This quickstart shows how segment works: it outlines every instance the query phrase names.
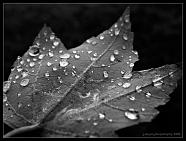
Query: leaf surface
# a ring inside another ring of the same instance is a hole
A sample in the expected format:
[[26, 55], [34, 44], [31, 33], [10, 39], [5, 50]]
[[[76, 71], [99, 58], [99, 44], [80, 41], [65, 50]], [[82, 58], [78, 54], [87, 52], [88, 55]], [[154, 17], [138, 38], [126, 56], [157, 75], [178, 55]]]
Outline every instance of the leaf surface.
[[176, 87], [176, 83], [179, 78], [181, 73], [179, 68], [175, 65], [166, 65], [158, 68], [140, 71], [132, 72], [133, 65], [138, 59], [138, 52], [133, 50], [133, 35], [131, 28], [129, 8], [127, 8], [123, 14], [113, 26], [96, 37], [91, 37], [78, 47], [67, 50], [58, 38], [54, 34], [50, 28], [45, 25], [36, 38], [33, 44], [27, 52], [14, 63], [14, 68], [11, 73], [8, 81], [4, 82], [3, 92], [4, 110], [3, 118], [5, 123], [14, 128], [36, 124], [40, 124], [45, 130], [42, 136], [115, 136], [114, 131], [143, 122], [149, 122], [159, 113], [154, 107], [165, 104], [169, 99], [169, 95]]

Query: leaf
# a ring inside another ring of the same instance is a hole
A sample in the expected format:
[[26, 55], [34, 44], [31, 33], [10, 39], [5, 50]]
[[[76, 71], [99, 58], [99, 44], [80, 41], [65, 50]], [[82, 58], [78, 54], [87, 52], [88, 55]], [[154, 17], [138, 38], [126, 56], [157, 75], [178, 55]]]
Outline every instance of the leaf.
[[123, 14], [113, 26], [96, 37], [92, 37], [78, 47], [68, 50], [64, 46], [58, 38], [54, 34], [50, 28], [45, 25], [36, 38], [33, 44], [24, 55], [16, 60], [8, 81], [4, 82], [3, 93], [3, 118], [5, 123], [13, 128], [36, 125], [45, 129], [41, 136], [79, 136], [83, 137], [100, 136], [115, 136], [114, 131], [137, 124], [141, 122], [150, 122], [159, 112], [154, 108], [168, 102], [170, 93], [176, 88], [177, 81], [181, 76], [181, 69], [174, 65], [166, 65], [158, 68], [132, 72], [133, 65], [138, 59], [138, 55], [137, 51], [133, 51], [133, 34], [131, 31], [131, 26], [129, 14], [130, 11], [128, 7]]

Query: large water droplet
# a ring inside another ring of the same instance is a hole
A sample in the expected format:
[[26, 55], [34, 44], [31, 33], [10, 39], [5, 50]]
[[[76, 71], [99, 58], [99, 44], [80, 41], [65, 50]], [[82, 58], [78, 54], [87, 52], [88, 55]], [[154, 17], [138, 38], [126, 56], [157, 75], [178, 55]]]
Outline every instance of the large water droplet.
[[111, 62], [115, 61], [115, 59], [114, 55], [112, 55], [111, 54], [110, 59]]
[[29, 79], [23, 79], [20, 83], [21, 86], [27, 86], [29, 82]]
[[123, 88], [129, 88], [131, 85], [132, 84], [127, 82], [123, 84]]
[[129, 67], [133, 67], [134, 65], [134, 63], [130, 63]]
[[135, 120], [139, 119], [139, 115], [138, 112], [132, 109], [130, 111], [130, 109], [124, 113], [125, 117], [126, 117], [131, 120]]
[[4, 82], [3, 83], [3, 92], [5, 93], [9, 90], [11, 83], [10, 81], [6, 81]]
[[50, 35], [50, 40], [54, 40], [55, 36], [54, 35]]
[[61, 58], [65, 59], [70, 58], [70, 54], [68, 53], [64, 53], [66, 54], [60, 55], [60, 59]]
[[69, 64], [66, 60], [62, 60], [61, 62], [60, 60], [60, 65], [61, 67], [65, 67]]
[[33, 46], [29, 49], [29, 55], [31, 56], [35, 56], [39, 55], [40, 51], [39, 47], [35, 45]]

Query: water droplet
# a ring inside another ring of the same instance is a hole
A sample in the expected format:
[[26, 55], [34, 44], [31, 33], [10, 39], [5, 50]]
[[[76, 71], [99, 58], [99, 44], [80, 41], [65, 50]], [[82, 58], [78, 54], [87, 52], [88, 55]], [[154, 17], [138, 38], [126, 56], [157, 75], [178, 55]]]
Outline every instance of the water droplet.
[[23, 79], [20, 83], [21, 86], [27, 86], [29, 82], [29, 79]]
[[54, 46], [58, 46], [59, 45], [59, 41], [54, 41], [53, 44]]
[[123, 88], [129, 88], [131, 85], [132, 84], [127, 82], [123, 84]]
[[95, 126], [99, 124], [96, 122], [93, 123], [94, 127]]
[[133, 67], [134, 65], [134, 63], [130, 63], [129, 67]]
[[55, 67], [52, 68], [54, 72], [55, 71], [58, 69]]
[[127, 24], [130, 20], [130, 16], [129, 15], [125, 15], [124, 20]]
[[119, 29], [116, 28], [114, 33], [116, 36], [119, 35], [119, 31], [120, 33]]
[[138, 55], [138, 52], [136, 51], [131, 51], [136, 55]]
[[126, 72], [123, 76], [124, 79], [128, 79], [132, 77], [132, 73], [130, 72]]
[[147, 96], [149, 98], [151, 95], [150, 91], [149, 93], [148, 91], [146, 94], [146, 98]]
[[60, 55], [60, 59], [61, 58], [65, 59], [70, 58], [70, 54], [68, 53], [64, 53], [66, 54]]
[[10, 104], [6, 103], [5, 106], [8, 106]]
[[133, 101], [135, 100], [135, 97], [133, 96], [128, 96], [129, 99]]
[[48, 72], [44, 74], [46, 75], [44, 76], [49, 77], [49, 73]]
[[20, 63], [22, 66], [24, 64], [24, 60], [21, 60]]
[[53, 52], [49, 52], [49, 57], [53, 57], [54, 56]]
[[88, 54], [92, 53], [92, 51], [88, 51], [87, 50]]
[[163, 81], [157, 81], [159, 82], [155, 82], [154, 85], [155, 87], [160, 88], [161, 88]]
[[35, 63], [34, 62], [30, 62], [29, 66], [31, 67], [35, 66]]
[[22, 78], [26, 77], [27, 75], [28, 77], [28, 71], [24, 70], [21, 75], [22, 75]]
[[40, 56], [37, 58], [42, 59], [44, 59], [42, 58], [46, 55], [44, 54], [40, 54], [42, 55], [38, 55]]
[[91, 61], [95, 61], [97, 58], [95, 58], [91, 57], [91, 59], [90, 57]]
[[50, 35], [50, 40], [54, 40], [55, 36], [54, 35]]
[[15, 79], [18, 79], [19, 77], [19, 75], [17, 75], [16, 74]]
[[7, 100], [7, 96], [5, 95], [3, 95], [3, 102], [6, 102]]
[[60, 62], [60, 66], [63, 67], [67, 66], [69, 63], [65, 60], [61, 61]]
[[122, 86], [124, 84], [121, 82], [116, 83], [119, 85], [117, 86]]
[[18, 73], [19, 72], [23, 70], [22, 68], [17, 68]]
[[22, 105], [22, 103], [18, 103], [18, 107], [19, 109]]
[[96, 57], [97, 55], [97, 53], [94, 53], [93, 56]]
[[118, 50], [114, 50], [114, 54], [117, 55], [119, 54], [119, 51]]
[[3, 92], [5, 93], [9, 90], [11, 83], [10, 81], [6, 81], [4, 82], [3, 83]]
[[126, 40], [128, 40], [128, 37], [126, 33], [123, 34], [123, 39]]
[[113, 122], [113, 120], [112, 119], [108, 119], [109, 122]]
[[47, 62], [47, 66], [51, 66], [52, 64], [53, 63]]
[[99, 113], [99, 117], [100, 119], [104, 119], [105, 117], [105, 115], [101, 113]]
[[85, 132], [87, 135], [90, 131], [89, 130], [85, 130]]
[[125, 44], [124, 46], [123, 44], [122, 49], [124, 49], [125, 51], [126, 47]]
[[21, 95], [21, 93], [18, 93], [17, 96], [20, 97]]
[[40, 51], [39, 47], [35, 45], [33, 46], [29, 49], [29, 55], [31, 56], [35, 56], [39, 55]]
[[146, 109], [145, 108], [141, 108], [141, 111], [145, 111]]
[[142, 91], [141, 86], [136, 86], [136, 91], [139, 93]]
[[100, 37], [100, 40], [103, 40], [104, 38], [104, 36], [102, 34]]
[[77, 59], [81, 58], [79, 57], [81, 56], [77, 54], [76, 53], [74, 57]]
[[153, 81], [154, 83], [162, 79], [163, 78], [159, 76], [161, 75], [157, 75], [156, 75], [154, 80], [153, 78]]
[[74, 54], [78, 52], [75, 50], [72, 51]]
[[103, 71], [104, 78], [108, 78], [108, 72], [107, 71]]
[[130, 110], [129, 110], [124, 113], [125, 117], [126, 117], [131, 120], [135, 120], [139, 119], [139, 115], [136, 111]]
[[96, 45], [97, 43], [98, 42], [94, 41], [93, 40], [92, 45]]
[[87, 39], [86, 42], [90, 44], [92, 41], [91, 39]]
[[112, 55], [111, 54], [110, 59], [111, 62], [115, 61], [115, 59], [114, 55]]

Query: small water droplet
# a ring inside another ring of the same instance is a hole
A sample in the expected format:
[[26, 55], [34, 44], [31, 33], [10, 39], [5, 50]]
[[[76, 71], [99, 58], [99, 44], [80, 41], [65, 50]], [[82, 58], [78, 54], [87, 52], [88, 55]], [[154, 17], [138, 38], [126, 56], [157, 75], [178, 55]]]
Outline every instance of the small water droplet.
[[54, 72], [55, 71], [57, 70], [57, 67], [54, 67], [52, 68]]
[[136, 51], [131, 51], [136, 55], [138, 55], [138, 52]]
[[94, 127], [95, 126], [99, 124], [96, 122], [93, 123]]
[[117, 86], [122, 86], [124, 84], [121, 82], [116, 83], [119, 85]]
[[101, 113], [99, 113], [99, 117], [100, 119], [104, 119], [105, 117], [105, 115]]
[[20, 97], [21, 95], [21, 93], [18, 93], [17, 96]]
[[103, 40], [104, 38], [104, 36], [102, 34], [100, 37], [100, 40]]
[[47, 66], [51, 66], [52, 64], [53, 63], [47, 62]]
[[31, 67], [35, 66], [35, 63], [34, 62], [30, 62], [29, 66]]
[[87, 50], [88, 54], [92, 53], [92, 51], [88, 51]]
[[119, 35], [119, 31], [120, 33], [119, 29], [116, 28], [114, 32], [114, 33], [116, 36]]
[[29, 82], [29, 79], [23, 79], [20, 83], [21, 86], [27, 86]]
[[86, 42], [90, 44], [92, 41], [91, 39], [87, 39]]
[[46, 77], [49, 77], [49, 73], [47, 71], [45, 74]]
[[111, 54], [110, 59], [111, 62], [115, 61], [115, 59], [114, 55], [112, 55]]
[[78, 52], [75, 50], [72, 51], [74, 54]]
[[142, 91], [141, 86], [136, 86], [136, 91], [139, 93]]
[[64, 53], [66, 54], [60, 55], [60, 59], [61, 58], [65, 59], [70, 58], [70, 54], [68, 53]]
[[149, 98], [151, 95], [150, 91], [149, 93], [148, 91], [146, 94], [146, 98], [147, 96]]
[[124, 46], [123, 44], [122, 49], [124, 49], [125, 51], [126, 47], [125, 44]]
[[69, 63], [65, 60], [61, 61], [60, 62], [60, 66], [62, 67], [66, 67]]
[[97, 43], [98, 42], [94, 41], [93, 40], [92, 45], [96, 45]]
[[118, 27], [117, 23], [113, 26], [116, 28]]
[[22, 75], [22, 78], [26, 77], [27, 75], [28, 77], [28, 71], [24, 70], [21, 75]]
[[19, 109], [22, 105], [22, 103], [18, 103], [18, 107]]
[[11, 83], [10, 81], [6, 81], [4, 82], [3, 83], [3, 92], [5, 93], [9, 90]]
[[54, 35], [50, 35], [50, 40], [54, 40], [55, 36]]
[[87, 135], [90, 131], [89, 130], [85, 130], [85, 132]]
[[53, 52], [49, 52], [49, 57], [53, 57], [54, 56]]
[[41, 54], [41, 56], [40, 54], [38, 58], [40, 59], [43, 59], [45, 55], [46, 54]]
[[133, 101], [135, 100], [135, 97], [133, 96], [128, 96], [129, 99]]
[[19, 72], [23, 70], [22, 68], [17, 68], [18, 73]]
[[7, 96], [5, 95], [3, 95], [3, 102], [6, 102], [7, 100]]
[[108, 78], [108, 72], [107, 71], [103, 71], [104, 78]]
[[16, 74], [15, 79], [18, 79], [19, 77], [19, 75], [17, 75]]
[[97, 53], [94, 53], [93, 56], [96, 57], [97, 55]]
[[10, 104], [6, 103], [5, 106], [8, 106]]
[[161, 87], [163, 83], [163, 81], [157, 81], [159, 82], [155, 82], [154, 85], [155, 87], [160, 88], [161, 88]]
[[114, 54], [117, 55], [119, 54], [119, 51], [118, 50], [114, 50]]
[[127, 24], [130, 20], [130, 16], [129, 15], [125, 15], [124, 20]]
[[29, 49], [29, 55], [31, 56], [35, 56], [39, 55], [40, 51], [39, 47], [35, 45], [33, 46]]
[[21, 60], [20, 63], [22, 66], [24, 64], [24, 60]]
[[108, 119], [109, 122], [113, 122], [113, 120], [112, 119]]
[[126, 72], [123, 76], [124, 79], [128, 79], [132, 77], [132, 73], [130, 72]]
[[124, 113], [125, 117], [126, 117], [131, 120], [135, 120], [139, 119], [139, 115], [136, 111], [130, 110], [129, 110]]
[[130, 63], [129, 67], [133, 67], [134, 65], [134, 63]]
[[77, 54], [76, 53], [74, 57], [77, 59], [81, 58], [79, 57], [81, 56]]
[[123, 34], [123, 39], [126, 40], [128, 40], [128, 37], [126, 33]]
[[59, 45], [59, 41], [54, 41], [53, 44], [54, 46], [58, 46]]
[[146, 109], [145, 108], [141, 108], [141, 111], [145, 111]]
[[129, 88], [131, 85], [132, 84], [127, 82], [123, 84], [123, 88]]

